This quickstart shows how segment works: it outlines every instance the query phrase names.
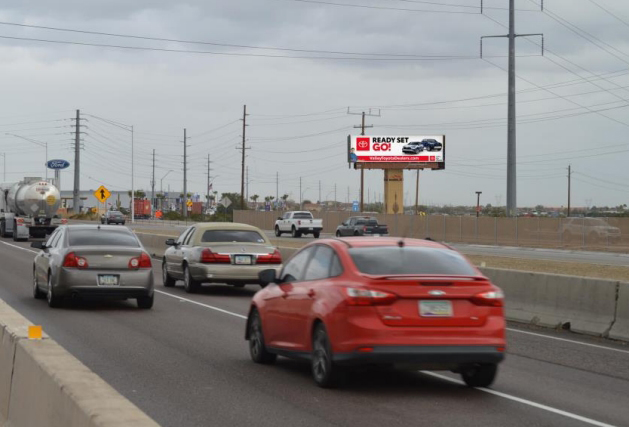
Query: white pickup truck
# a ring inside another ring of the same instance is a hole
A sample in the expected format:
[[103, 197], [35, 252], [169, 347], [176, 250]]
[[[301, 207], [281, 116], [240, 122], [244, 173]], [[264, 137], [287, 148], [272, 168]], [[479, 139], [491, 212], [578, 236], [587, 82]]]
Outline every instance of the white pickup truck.
[[322, 219], [314, 219], [312, 213], [305, 211], [291, 211], [285, 213], [282, 217], [278, 217], [274, 225], [275, 236], [279, 237], [284, 233], [289, 233], [294, 237], [301, 237], [302, 234], [312, 234], [314, 238], [318, 238], [323, 227], [322, 223]]

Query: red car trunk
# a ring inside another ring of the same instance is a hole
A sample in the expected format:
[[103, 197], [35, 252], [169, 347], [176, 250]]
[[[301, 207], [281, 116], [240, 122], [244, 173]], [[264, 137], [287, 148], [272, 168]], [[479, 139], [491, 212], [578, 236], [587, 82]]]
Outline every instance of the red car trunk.
[[391, 293], [396, 295], [397, 299], [389, 305], [377, 305], [376, 309], [381, 318], [382, 322], [388, 326], [411, 327], [476, 327], [484, 325], [488, 317], [496, 308], [488, 305], [479, 305], [475, 298], [479, 294], [498, 290], [483, 277], [453, 277], [425, 278], [417, 277], [399, 277], [377, 278], [370, 280], [367, 285], [369, 288]]

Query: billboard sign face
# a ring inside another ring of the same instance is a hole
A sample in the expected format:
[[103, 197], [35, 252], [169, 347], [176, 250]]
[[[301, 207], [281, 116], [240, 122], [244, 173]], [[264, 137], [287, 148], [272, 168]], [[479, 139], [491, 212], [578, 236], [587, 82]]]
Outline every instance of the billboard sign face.
[[400, 163], [400, 168], [404, 168], [403, 164], [426, 164], [426, 167], [433, 167], [441, 169], [445, 168], [445, 135], [431, 135], [426, 136], [349, 136], [348, 159], [349, 163]]

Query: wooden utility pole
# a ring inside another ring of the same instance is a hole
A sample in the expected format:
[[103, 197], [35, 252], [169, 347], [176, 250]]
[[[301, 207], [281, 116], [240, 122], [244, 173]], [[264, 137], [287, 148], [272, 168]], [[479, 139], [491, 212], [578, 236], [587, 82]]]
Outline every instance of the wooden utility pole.
[[245, 157], [246, 143], [245, 145], [246, 139], [246, 115], [247, 117], [246, 109], [246, 105], [244, 105], [243, 113], [243, 117], [242, 122], [243, 120], [242, 139], [242, 156], [241, 179], [241, 209], [244, 210], [245, 208]]
[[571, 205], [571, 165], [569, 165], [568, 170], [568, 198], [567, 213], [567, 217], [570, 217]]

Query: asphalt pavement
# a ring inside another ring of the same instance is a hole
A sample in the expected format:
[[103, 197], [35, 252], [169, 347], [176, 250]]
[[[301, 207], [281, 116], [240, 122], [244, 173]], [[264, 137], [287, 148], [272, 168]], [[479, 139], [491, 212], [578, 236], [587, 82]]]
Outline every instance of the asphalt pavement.
[[515, 325], [509, 326], [507, 358], [501, 366], [498, 379], [491, 389], [471, 389], [461, 385], [458, 376], [447, 372], [362, 371], [353, 373], [346, 388], [324, 391], [313, 384], [307, 364], [280, 358], [275, 366], [259, 366], [250, 361], [244, 334], [245, 320], [250, 300], [258, 287], [235, 288], [219, 285], [205, 286], [200, 294], [187, 295], [179, 284], [175, 289], [162, 287], [159, 262], [154, 262], [157, 294], [153, 310], [139, 310], [134, 302], [74, 302], [60, 309], [49, 309], [44, 301], [32, 299], [31, 292], [33, 250], [26, 244], [0, 239], [0, 297], [35, 324], [41, 324], [46, 332], [86, 365], [163, 426], [357, 426], [409, 426], [413, 425], [482, 427], [525, 426], [629, 426], [629, 345], [564, 332], [530, 329]]

